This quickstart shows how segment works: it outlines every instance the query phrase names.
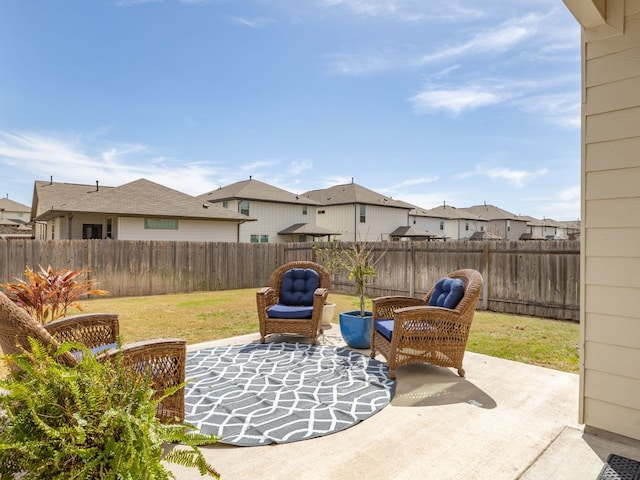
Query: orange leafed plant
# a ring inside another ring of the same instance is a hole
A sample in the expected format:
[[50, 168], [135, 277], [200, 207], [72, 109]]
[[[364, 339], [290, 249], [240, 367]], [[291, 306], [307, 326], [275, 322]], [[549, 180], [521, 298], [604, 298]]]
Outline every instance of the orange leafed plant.
[[88, 295], [108, 295], [107, 291], [95, 289], [97, 282], [91, 279], [80, 281], [78, 277], [86, 272], [65, 269], [55, 270], [50, 266], [46, 269], [40, 266], [40, 271], [35, 271], [27, 266], [25, 273], [26, 281], [18, 279], [17, 283], [0, 284], [0, 288], [5, 289], [5, 294], [42, 324], [66, 316], [69, 308], [74, 308], [82, 312], [82, 306], [76, 301]]

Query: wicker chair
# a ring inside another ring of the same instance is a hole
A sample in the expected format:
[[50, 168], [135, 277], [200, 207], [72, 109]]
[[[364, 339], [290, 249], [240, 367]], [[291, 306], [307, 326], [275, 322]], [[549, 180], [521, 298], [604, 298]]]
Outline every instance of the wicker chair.
[[[461, 279], [464, 285], [464, 295], [454, 309], [432, 306], [428, 306], [435, 287], [431, 288], [424, 299], [398, 296], [379, 297], [373, 300], [373, 309], [371, 358], [375, 357], [377, 352], [381, 353], [387, 360], [390, 378], [395, 378], [396, 369], [404, 364], [425, 362], [440, 366], [456, 368], [462, 378], [465, 374], [462, 363], [470, 328], [482, 287], [483, 280], [480, 273], [471, 269], [456, 270], [446, 276]], [[385, 327], [384, 323], [391, 326], [391, 335]], [[385, 318], [394, 320], [391, 322], [384, 322]]]
[[[114, 314], [81, 314], [54, 321], [43, 326], [0, 291], [0, 346], [5, 354], [19, 354], [30, 348], [27, 338], [31, 337], [55, 349], [63, 342], [67, 341], [80, 343], [92, 349], [101, 360], [107, 361], [112, 358], [120, 351], [123, 355], [124, 364], [137, 372], [149, 372], [152, 376], [155, 390], [159, 396], [169, 387], [182, 384], [185, 380], [186, 341], [178, 339], [161, 339], [132, 343], [124, 346], [120, 349], [115, 348], [119, 331], [118, 315]], [[158, 407], [157, 416], [163, 423], [183, 422], [185, 417], [184, 388], [163, 400]], [[74, 367], [79, 361], [76, 355], [67, 351], [59, 357], [61, 362]]]
[[[274, 334], [293, 334], [311, 338], [311, 343], [316, 344], [318, 332], [323, 333], [321, 322], [324, 304], [328, 296], [330, 284], [330, 274], [322, 265], [309, 261], [296, 261], [284, 264], [279, 267], [271, 274], [268, 287], [261, 288], [257, 293], [257, 307], [260, 330], [260, 340], [263, 344], [267, 335]], [[299, 273], [303, 270], [313, 270], [317, 275], [317, 287], [306, 292], [304, 303], [296, 305], [285, 301], [284, 293], [292, 293], [282, 291], [283, 283], [288, 284], [287, 277], [293, 274], [296, 269]]]

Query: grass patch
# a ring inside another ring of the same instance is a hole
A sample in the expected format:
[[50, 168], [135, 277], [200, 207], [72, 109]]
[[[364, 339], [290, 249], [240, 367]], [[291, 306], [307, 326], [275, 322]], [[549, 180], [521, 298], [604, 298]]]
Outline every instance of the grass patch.
[[577, 322], [554, 320], [531, 317], [500, 314], [492, 312], [479, 311], [475, 314], [466, 350], [497, 357], [574, 373], [578, 373], [579, 367], [579, 326]]
[[[259, 328], [256, 310], [256, 289], [238, 289], [240, 290], [201, 292], [143, 297], [97, 298], [81, 302], [84, 312], [114, 312], [119, 314], [121, 335], [125, 343], [163, 337], [174, 337], [183, 338], [190, 344], [258, 332]], [[579, 371], [579, 323], [478, 311], [474, 318], [467, 347], [469, 351], [574, 373]], [[338, 323], [338, 312], [359, 309], [359, 297], [331, 293], [329, 299], [336, 304], [334, 323]]]

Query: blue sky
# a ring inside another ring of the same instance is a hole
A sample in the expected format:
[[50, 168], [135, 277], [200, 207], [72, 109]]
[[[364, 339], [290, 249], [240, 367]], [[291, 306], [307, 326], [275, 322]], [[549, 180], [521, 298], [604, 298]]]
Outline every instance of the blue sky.
[[1, 0], [0, 19], [0, 194], [30, 206], [35, 179], [116, 186], [143, 177], [194, 196], [251, 177], [296, 193], [352, 181], [386, 195], [429, 209], [444, 203], [463, 208], [487, 202], [517, 214], [568, 220], [580, 218], [580, 29], [561, 0], [167, 0]]

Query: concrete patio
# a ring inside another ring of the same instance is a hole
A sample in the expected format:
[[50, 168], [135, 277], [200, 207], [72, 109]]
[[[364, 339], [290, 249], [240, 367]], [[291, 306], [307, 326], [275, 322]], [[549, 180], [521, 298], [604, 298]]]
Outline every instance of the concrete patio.
[[[208, 460], [220, 473], [224, 480], [234, 480], [258, 478], [268, 480], [366, 478], [370, 480], [385, 479], [485, 479], [489, 480], [514, 479], [596, 479], [610, 452], [640, 461], [640, 443], [622, 443], [584, 433], [578, 422], [578, 375], [553, 370], [468, 352], [465, 356], [466, 379], [460, 378], [453, 370], [427, 365], [404, 366], [398, 370], [396, 392], [391, 404], [372, 417], [344, 431], [322, 437], [294, 443], [256, 447], [240, 447], [218, 444], [202, 448]], [[190, 351], [213, 346], [256, 342], [258, 334], [189, 346]], [[172, 465], [171, 470], [178, 479], [200, 478], [197, 471]], [[327, 331], [321, 343], [343, 346], [338, 327]]]

